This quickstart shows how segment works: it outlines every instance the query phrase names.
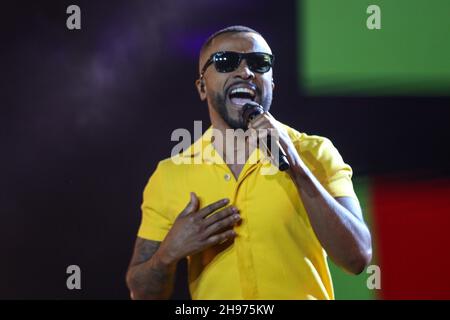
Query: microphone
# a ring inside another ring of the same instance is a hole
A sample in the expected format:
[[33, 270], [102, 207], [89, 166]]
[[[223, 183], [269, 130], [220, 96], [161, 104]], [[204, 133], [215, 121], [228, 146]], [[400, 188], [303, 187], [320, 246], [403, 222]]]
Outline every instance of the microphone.
[[[243, 107], [242, 118], [248, 129], [248, 124], [255, 118], [259, 115], [264, 113], [264, 109], [259, 104], [255, 103], [246, 103]], [[278, 156], [278, 167], [280, 171], [286, 171], [290, 166], [285, 153], [278, 141], [277, 140]], [[267, 136], [267, 143], [266, 148], [270, 156], [272, 156], [271, 145], [271, 140], [272, 138], [269, 133]]]

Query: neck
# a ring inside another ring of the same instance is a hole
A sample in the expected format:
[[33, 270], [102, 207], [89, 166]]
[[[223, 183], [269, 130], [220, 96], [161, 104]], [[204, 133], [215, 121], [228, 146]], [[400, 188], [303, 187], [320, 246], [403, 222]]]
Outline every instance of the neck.
[[[222, 150], [223, 157], [227, 164], [244, 164], [248, 157], [250, 153], [249, 149], [250, 147], [248, 141], [245, 134], [238, 134], [235, 129], [231, 128], [222, 118], [215, 110], [214, 108], [210, 107], [209, 110], [212, 127], [215, 128], [213, 145], [215, 149], [219, 151], [219, 153], [221, 148]], [[215, 137], [218, 133], [222, 137]], [[221, 147], [219, 141], [223, 142]]]

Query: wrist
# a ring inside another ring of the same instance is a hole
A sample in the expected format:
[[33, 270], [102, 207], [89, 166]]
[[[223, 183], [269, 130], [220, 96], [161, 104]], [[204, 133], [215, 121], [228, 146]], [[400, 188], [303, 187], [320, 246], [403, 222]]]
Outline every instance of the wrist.
[[295, 147], [291, 146], [287, 146], [285, 149], [286, 151], [286, 155], [288, 159], [291, 168], [293, 172], [304, 172], [304, 169], [305, 165], [301, 159]]
[[174, 256], [162, 246], [160, 246], [160, 248], [156, 251], [155, 256], [157, 263], [164, 267], [169, 267], [177, 264], [180, 259]]
[[292, 179], [297, 183], [301, 181], [301, 180], [308, 179], [310, 171], [298, 154], [296, 150], [292, 151], [291, 149], [288, 149], [287, 155], [290, 166], [290, 168], [288, 172]]

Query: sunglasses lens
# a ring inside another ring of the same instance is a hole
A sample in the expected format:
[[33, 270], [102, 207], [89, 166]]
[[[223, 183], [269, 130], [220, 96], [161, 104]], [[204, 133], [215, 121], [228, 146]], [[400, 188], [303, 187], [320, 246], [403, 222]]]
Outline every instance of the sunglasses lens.
[[239, 54], [232, 52], [220, 52], [222, 53], [217, 53], [215, 57], [214, 58], [214, 62], [216, 70], [223, 73], [227, 72], [231, 72], [235, 70], [239, 65], [240, 59]]
[[252, 53], [247, 56], [247, 63], [249, 67], [252, 71], [260, 73], [264, 73], [269, 71], [272, 65], [272, 60], [273, 60], [271, 55], [263, 53]]
[[229, 51], [224, 52], [218, 52], [213, 56], [213, 60], [215, 67], [218, 72], [225, 73], [232, 72], [238, 68], [241, 60], [242, 55], [246, 61], [248, 66], [253, 72], [262, 73], [268, 72], [272, 66], [273, 62], [273, 56], [269, 54], [265, 53], [254, 53], [242, 54], [235, 52]]

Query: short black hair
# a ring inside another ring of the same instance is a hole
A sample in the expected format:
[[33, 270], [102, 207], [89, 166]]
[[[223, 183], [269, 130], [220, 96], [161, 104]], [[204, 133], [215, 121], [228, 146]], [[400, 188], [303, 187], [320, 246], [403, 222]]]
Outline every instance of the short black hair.
[[230, 26], [222, 29], [214, 33], [210, 36], [208, 38], [203, 44], [200, 50], [200, 56], [201, 56], [211, 43], [213, 39], [222, 34], [227, 33], [240, 33], [238, 32], [254, 33], [258, 35], [262, 36], [259, 32], [251, 28], [245, 26], [239, 25], [233, 25], [235, 26]]

